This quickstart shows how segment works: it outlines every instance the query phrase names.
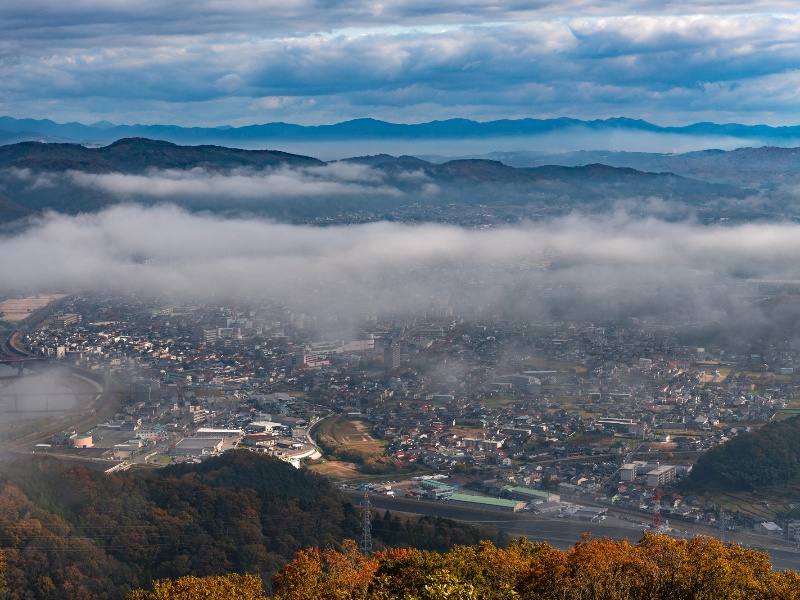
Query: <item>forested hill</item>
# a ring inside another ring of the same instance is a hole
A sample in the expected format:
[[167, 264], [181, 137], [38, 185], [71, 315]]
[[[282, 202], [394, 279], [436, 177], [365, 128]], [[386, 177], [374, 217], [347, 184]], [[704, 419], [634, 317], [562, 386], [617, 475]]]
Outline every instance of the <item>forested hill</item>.
[[[339, 547], [343, 540], [360, 535], [360, 516], [357, 508], [325, 479], [305, 470], [298, 470], [279, 460], [243, 451], [228, 453], [198, 465], [180, 466], [149, 472], [107, 474], [38, 457], [33, 457], [5, 465], [0, 476], [0, 546], [4, 549], [5, 571], [10, 598], [77, 599], [122, 599], [134, 588], [148, 587], [153, 579], [244, 573], [258, 574], [266, 582], [301, 549], [312, 547]], [[373, 530], [376, 549], [384, 546], [385, 539], [394, 545], [446, 550], [453, 544], [471, 544], [485, 537], [503, 545], [496, 531], [444, 520], [422, 519], [410, 522], [376, 513]]]
[[730, 441], [720, 445], [701, 455], [685, 485], [694, 488], [749, 491], [769, 486], [800, 484], [800, 415], [787, 420], [772, 422], [755, 431], [738, 435]]
[[271, 150], [246, 150], [216, 146], [182, 146], [158, 140], [130, 138], [96, 149], [74, 144], [50, 144], [31, 142], [0, 146], [0, 223], [10, 222], [47, 211], [71, 214], [95, 212], [120, 203], [156, 204], [170, 202], [190, 211], [264, 216], [290, 222], [306, 222], [342, 214], [378, 215], [389, 213], [394, 218], [417, 219], [418, 209], [453, 205], [464, 207], [486, 204], [523, 218], [530, 209], [561, 212], [573, 209], [607, 211], [614, 203], [657, 197], [670, 202], [673, 211], [740, 206], [737, 202], [752, 194], [740, 187], [685, 178], [666, 172], [656, 173], [596, 164], [570, 167], [554, 166], [516, 168], [491, 160], [453, 160], [440, 165], [408, 156], [375, 155], [328, 163], [309, 157]]

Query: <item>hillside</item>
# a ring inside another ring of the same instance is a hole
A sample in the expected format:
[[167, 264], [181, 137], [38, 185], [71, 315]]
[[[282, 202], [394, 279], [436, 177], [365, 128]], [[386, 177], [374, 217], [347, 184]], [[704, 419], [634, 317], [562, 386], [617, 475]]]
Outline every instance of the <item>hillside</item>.
[[774, 421], [755, 431], [741, 434], [701, 455], [685, 484], [689, 488], [709, 490], [749, 491], [774, 486], [794, 485], [800, 483], [800, 415], [784, 421]]
[[[321, 477], [304, 470], [297, 470], [282, 461], [247, 452], [232, 452], [198, 465], [172, 467], [156, 471], [107, 474], [34, 457], [5, 465], [0, 476], [0, 530], [10, 598], [95, 599], [122, 599], [134, 588], [147, 586], [152, 579], [220, 575], [232, 572], [258, 574], [266, 582], [300, 550], [310, 547], [339, 547], [343, 539], [359, 537], [361, 519], [357, 508]], [[411, 545], [444, 552], [453, 544], [471, 544], [485, 538], [504, 543], [495, 530], [438, 519], [422, 519], [410, 522], [375, 513], [374, 545]]]
[[107, 146], [96, 148], [73, 144], [29, 142], [0, 146], [0, 169], [16, 168], [21, 169], [30, 169], [37, 172], [58, 172], [73, 170], [88, 173], [143, 173], [150, 169], [187, 169], [200, 168], [222, 170], [245, 167], [260, 168], [288, 165], [317, 166], [324, 164], [317, 159], [271, 150], [246, 150], [216, 146], [182, 146], [168, 142], [139, 138], [129, 138], [117, 141]]
[[[151, 204], [170, 202], [189, 210], [264, 216], [290, 222], [306, 222], [325, 217], [368, 219], [391, 212], [398, 219], [412, 206], [432, 213], [423, 219], [436, 218], [430, 208], [486, 205], [505, 212], [502, 222], [531, 218], [539, 211], [549, 214], [564, 214], [575, 209], [606, 212], [619, 202], [647, 202], [654, 197], [668, 203], [675, 219], [697, 210], [735, 209], [746, 194], [738, 187], [690, 179], [670, 173], [656, 173], [596, 164], [575, 167], [551, 166], [518, 169], [498, 161], [478, 159], [454, 160], [439, 164], [407, 156], [376, 155], [326, 163], [310, 157], [269, 150], [244, 150], [214, 146], [187, 146], [141, 138], [129, 138], [98, 148], [69, 144], [29, 142], [0, 146], [0, 186], [8, 201], [0, 206], [0, 221], [12, 221], [34, 212], [53, 211], [69, 214], [93, 212], [120, 202]], [[752, 203], [743, 208], [753, 213]]]
[[793, 186], [800, 182], [800, 149], [792, 147], [745, 147], [727, 151], [716, 149], [679, 153], [657, 153], [598, 150], [586, 150], [558, 153], [527, 151], [492, 152], [487, 154], [463, 157], [430, 156], [425, 158], [438, 164], [459, 158], [496, 160], [517, 168], [532, 168], [550, 165], [573, 167], [598, 163], [614, 167], [627, 168], [649, 172], [669, 172], [687, 178], [748, 188], [754, 190], [775, 190], [785, 186]]

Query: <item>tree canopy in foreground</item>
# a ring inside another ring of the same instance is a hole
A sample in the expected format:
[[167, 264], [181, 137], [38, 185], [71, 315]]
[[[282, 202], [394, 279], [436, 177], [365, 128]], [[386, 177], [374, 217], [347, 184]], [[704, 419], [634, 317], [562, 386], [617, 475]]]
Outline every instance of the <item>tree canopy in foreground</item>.
[[[638, 543], [586, 537], [566, 552], [521, 538], [502, 550], [487, 541], [473, 546], [458, 546], [446, 553], [408, 549], [392, 549], [364, 557], [353, 540], [346, 541], [340, 550], [304, 549], [273, 578], [274, 600], [570, 600], [787, 600], [800, 598], [800, 575], [791, 571], [773, 571], [766, 554], [702, 536], [678, 541], [663, 535], [646, 533]], [[175, 581], [156, 581], [152, 591], [135, 590], [126, 600], [214, 600], [218, 599], [265, 600], [258, 576], [226, 575], [206, 578], [183, 577]]]
[[800, 575], [791, 571], [774, 572], [766, 554], [706, 537], [678, 540], [662, 535], [648, 533], [637, 543], [587, 537], [565, 552], [543, 543], [532, 543], [522, 537], [503, 550], [487, 542], [472, 546], [459, 546], [444, 554], [428, 551], [405, 549], [388, 550], [365, 558], [353, 542], [344, 545], [341, 551], [309, 549], [301, 552], [275, 576], [273, 584], [275, 600], [391, 600], [484, 600], [527, 599], [658, 600], [800, 599]]

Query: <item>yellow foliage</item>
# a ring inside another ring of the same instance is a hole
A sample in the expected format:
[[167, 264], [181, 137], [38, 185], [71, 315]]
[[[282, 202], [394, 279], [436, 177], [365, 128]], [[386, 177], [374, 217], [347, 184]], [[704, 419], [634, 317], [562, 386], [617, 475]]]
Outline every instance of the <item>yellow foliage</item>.
[[126, 600], [266, 600], [262, 593], [262, 582], [260, 576], [250, 575], [231, 574], [227, 575], [197, 578], [190, 576], [183, 577], [176, 580], [162, 580], [154, 582], [153, 591], [136, 590], [127, 596]]

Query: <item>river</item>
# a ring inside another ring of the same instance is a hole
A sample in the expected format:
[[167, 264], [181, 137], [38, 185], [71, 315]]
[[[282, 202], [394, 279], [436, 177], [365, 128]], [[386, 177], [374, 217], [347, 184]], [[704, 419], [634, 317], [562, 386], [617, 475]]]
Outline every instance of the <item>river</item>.
[[[65, 379], [70, 376], [67, 372], [56, 369], [48, 369], [40, 373], [26, 369], [24, 376], [12, 381], [0, 389], [0, 425], [15, 421], [34, 418], [45, 415], [54, 416], [68, 411], [76, 407], [76, 398], [75, 391], [65, 383]], [[0, 364], [0, 378], [16, 375], [16, 367]]]

